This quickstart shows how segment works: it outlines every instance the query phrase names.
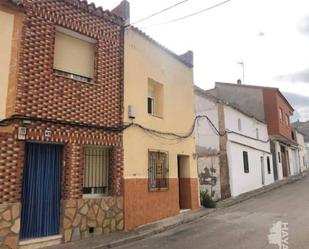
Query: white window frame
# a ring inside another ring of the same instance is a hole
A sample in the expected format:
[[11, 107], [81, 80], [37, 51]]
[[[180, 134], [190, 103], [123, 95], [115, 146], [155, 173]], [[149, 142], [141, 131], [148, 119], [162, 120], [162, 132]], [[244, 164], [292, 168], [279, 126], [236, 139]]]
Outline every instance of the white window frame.
[[[147, 101], [147, 109], [148, 114], [153, 115], [151, 116], [155, 116], [155, 98], [150, 96], [148, 96]], [[151, 104], [152, 102], [151, 109], [151, 113], [148, 112], [149, 110], [149, 105], [148, 107], [149, 102], [148, 104], [149, 99], [151, 99]]]

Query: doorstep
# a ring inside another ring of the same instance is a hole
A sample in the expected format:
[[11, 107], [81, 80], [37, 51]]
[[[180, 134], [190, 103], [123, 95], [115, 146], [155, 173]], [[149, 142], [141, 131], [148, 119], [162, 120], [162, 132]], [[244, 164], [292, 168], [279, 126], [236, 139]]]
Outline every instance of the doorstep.
[[51, 236], [39, 238], [32, 239], [26, 240], [21, 240], [19, 243], [19, 248], [22, 249], [34, 249], [45, 248], [51, 246], [60, 245], [62, 242], [62, 235], [54, 235], [56, 236]]

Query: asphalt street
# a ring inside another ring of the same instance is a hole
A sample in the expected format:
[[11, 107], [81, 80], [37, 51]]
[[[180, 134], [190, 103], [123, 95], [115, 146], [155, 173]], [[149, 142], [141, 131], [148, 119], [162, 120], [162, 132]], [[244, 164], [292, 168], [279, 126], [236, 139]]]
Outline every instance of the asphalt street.
[[[118, 247], [118, 249], [137, 249], [141, 248], [150, 249], [276, 249], [280, 246], [269, 243], [268, 236], [273, 225], [278, 222], [289, 223], [281, 230], [277, 231], [275, 236], [281, 238], [280, 235], [284, 238], [283, 246], [289, 246], [281, 248], [300, 249], [309, 249], [309, 175], [301, 180], [291, 184], [286, 185], [280, 188], [228, 208], [223, 209], [197, 221], [179, 226], [173, 229], [137, 242]], [[284, 229], [288, 227], [287, 231]], [[283, 231], [288, 233], [282, 233]]]

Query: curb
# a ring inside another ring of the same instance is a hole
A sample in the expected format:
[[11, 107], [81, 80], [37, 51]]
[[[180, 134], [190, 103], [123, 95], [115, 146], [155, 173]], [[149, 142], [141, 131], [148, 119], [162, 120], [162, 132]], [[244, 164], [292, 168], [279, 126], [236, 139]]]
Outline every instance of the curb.
[[159, 234], [174, 228], [182, 224], [186, 224], [194, 221], [200, 218], [202, 218], [208, 215], [217, 211], [217, 209], [202, 209], [202, 208], [198, 210], [196, 215], [192, 215], [192, 217], [184, 218], [183, 218], [177, 222], [168, 225], [162, 226], [152, 230], [150, 230], [141, 234], [122, 239], [105, 244], [96, 246], [91, 248], [92, 249], [101, 249], [112, 248], [120, 246], [125, 244], [134, 242], [150, 237], [154, 235]]
[[[93, 246], [88, 249], [101, 249], [114, 248], [125, 244], [134, 242], [150, 237], [154, 235], [159, 234], [174, 228], [182, 224], [187, 224], [195, 221], [208, 215], [224, 209], [235, 205], [264, 194], [276, 189], [278, 189], [286, 185], [294, 183], [300, 180], [309, 175], [309, 169], [300, 174], [287, 179], [285, 179], [262, 188], [239, 196], [235, 198], [231, 198], [218, 202], [217, 208], [213, 209], [207, 209], [201, 208], [197, 210], [191, 211], [186, 218], [186, 213], [180, 214], [176, 216], [166, 218], [162, 220], [133, 229], [123, 233], [124, 236], [127, 235], [129, 236], [122, 238], [114, 240], [114, 241], [98, 243], [98, 245]], [[60, 247], [64, 249], [66, 247]], [[82, 247], [76, 247], [79, 248], [84, 248]]]
[[269, 185], [257, 190], [253, 190], [252, 192], [245, 193], [237, 197], [224, 200], [218, 202], [218, 208], [216, 209], [221, 209], [229, 207], [243, 202], [253, 198], [267, 193], [282, 187], [286, 185], [294, 183], [302, 179], [308, 175], [309, 174], [309, 170], [306, 170], [298, 175], [282, 180], [275, 182], [270, 185]]
[[260, 189], [245, 193], [237, 197], [224, 200], [218, 202], [218, 209], [226, 208], [243, 202], [250, 199], [264, 194], [282, 187], [286, 185], [294, 183], [302, 179], [308, 175], [309, 174], [309, 170], [306, 170], [298, 175], [282, 180], [281, 180], [270, 185], [264, 187]]

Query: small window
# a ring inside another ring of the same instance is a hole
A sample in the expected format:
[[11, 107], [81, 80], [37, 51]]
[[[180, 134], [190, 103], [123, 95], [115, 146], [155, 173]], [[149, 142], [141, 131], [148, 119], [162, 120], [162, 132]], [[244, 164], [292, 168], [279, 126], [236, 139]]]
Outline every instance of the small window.
[[286, 115], [286, 125], [289, 126], [290, 124], [289, 117], [290, 116]]
[[244, 151], [243, 152], [243, 156], [244, 170], [245, 173], [249, 173], [249, 165], [248, 156], [248, 152]]
[[103, 147], [99, 146], [86, 146], [84, 149], [84, 162], [83, 195], [108, 195], [108, 179], [110, 159], [110, 148]]
[[268, 155], [267, 160], [267, 168], [268, 174], [271, 174], [271, 167], [270, 162], [270, 158]]
[[292, 140], [295, 140], [295, 135], [294, 131], [291, 131]]
[[152, 115], [154, 115], [154, 98], [150, 97], [148, 97], [148, 113]]
[[256, 128], [256, 139], [259, 139], [259, 130], [260, 129]]
[[238, 120], [238, 131], [240, 131], [241, 133], [242, 129], [242, 125], [240, 117]]
[[283, 121], [283, 112], [281, 108], [279, 108], [279, 117], [280, 121]]
[[149, 190], [154, 190], [167, 189], [168, 187], [168, 177], [169, 173], [168, 162], [168, 154], [164, 152], [156, 151], [149, 151], [148, 154], [148, 163], [149, 183]]
[[147, 109], [148, 113], [154, 116], [163, 118], [163, 107], [164, 103], [163, 94], [163, 85], [150, 79], [148, 81], [148, 92], [147, 105]]
[[278, 154], [278, 162], [281, 163], [281, 155], [279, 151]]
[[89, 37], [81, 34], [61, 27], [57, 27], [55, 35], [54, 62], [53, 66], [55, 74], [77, 80], [85, 82], [92, 82], [94, 77], [95, 58], [96, 42], [97, 41]]

